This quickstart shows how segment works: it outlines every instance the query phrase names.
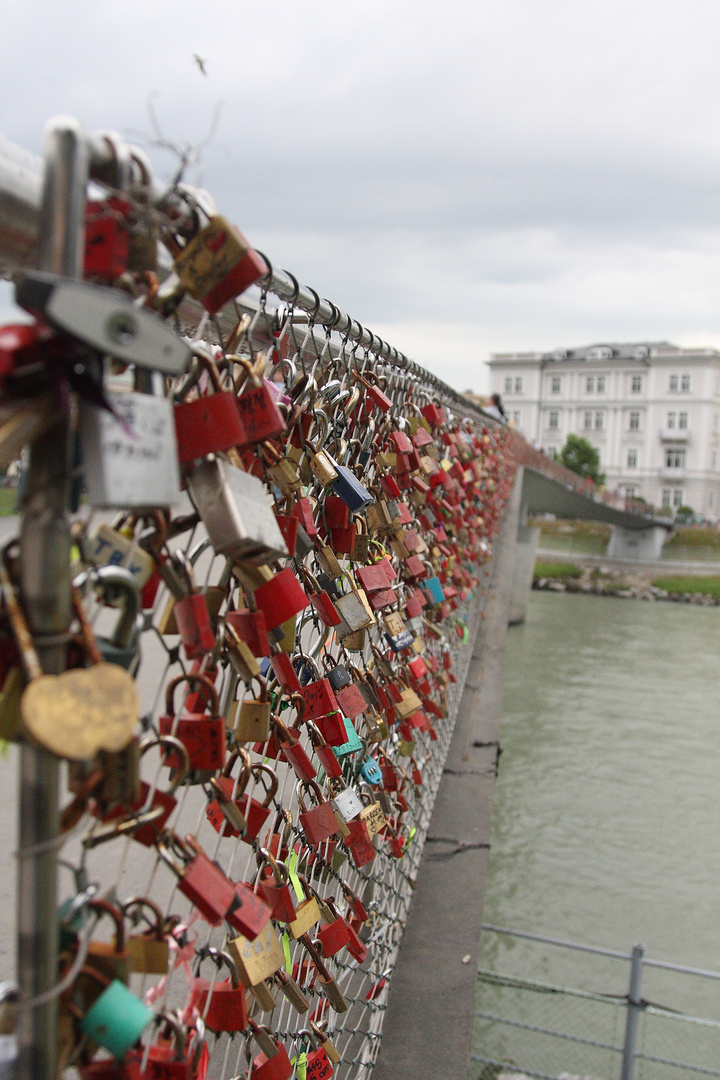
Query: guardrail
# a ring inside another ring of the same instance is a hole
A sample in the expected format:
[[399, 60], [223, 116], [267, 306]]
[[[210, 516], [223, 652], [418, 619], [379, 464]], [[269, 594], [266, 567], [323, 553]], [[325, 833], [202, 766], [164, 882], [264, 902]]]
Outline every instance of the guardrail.
[[[17, 1076], [48, 1080], [65, 1064], [84, 1075], [159, 1076], [161, 1060], [186, 1056], [189, 1076], [236, 1077], [247, 1067], [252, 1077], [368, 1077], [376, 1057], [390, 980], [482, 608], [481, 583], [514, 474], [503, 429], [460, 395], [245, 244], [199, 194], [186, 187], [158, 188], [145, 155], [111, 135], [91, 136], [65, 120], [51, 127], [42, 182], [33, 162], [0, 152], [0, 255], [24, 305], [50, 324], [1, 342], [8, 365], [0, 404], [11, 422], [22, 407], [30, 418], [27, 481], [18, 546], [6, 551], [2, 626], [11, 648], [5, 672], [6, 733], [20, 739]], [[227, 243], [235, 254], [211, 286], [231, 289], [226, 304], [209, 298], [200, 280]], [[78, 419], [87, 502], [73, 511], [73, 436]], [[237, 300], [234, 272], [247, 259], [260, 296]], [[159, 236], [172, 253], [178, 277], [153, 265]], [[68, 758], [70, 796], [62, 796], [58, 765]], [[87, 207], [87, 178], [105, 187]], [[59, 854], [70, 881], [57, 887]], [[35, 257], [44, 279], [26, 271]]]

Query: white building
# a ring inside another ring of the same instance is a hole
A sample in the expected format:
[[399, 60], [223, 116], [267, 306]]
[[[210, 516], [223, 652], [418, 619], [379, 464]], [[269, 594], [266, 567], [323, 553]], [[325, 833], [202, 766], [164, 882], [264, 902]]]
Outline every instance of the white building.
[[508, 418], [525, 437], [549, 453], [561, 449], [569, 433], [582, 435], [598, 449], [607, 486], [629, 496], [640, 496], [657, 507], [689, 505], [699, 514], [714, 519], [720, 516], [720, 352], [713, 349], [683, 349], [667, 343], [604, 344], [546, 353], [491, 354], [491, 392], [500, 393]]

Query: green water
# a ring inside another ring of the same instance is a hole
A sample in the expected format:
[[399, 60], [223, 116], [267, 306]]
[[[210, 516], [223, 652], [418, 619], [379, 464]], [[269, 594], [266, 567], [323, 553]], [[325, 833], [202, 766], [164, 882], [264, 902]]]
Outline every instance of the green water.
[[[500, 741], [503, 750], [494, 802], [492, 843], [484, 922], [628, 952], [635, 941], [645, 943], [648, 957], [720, 972], [720, 609], [549, 593], [533, 593], [524, 626], [509, 629]], [[622, 994], [627, 990], [627, 965], [485, 934], [480, 966], [591, 991]], [[720, 1021], [720, 983], [647, 971], [644, 996], [662, 1004]], [[588, 1035], [594, 1023], [587, 1015], [576, 1023]]]

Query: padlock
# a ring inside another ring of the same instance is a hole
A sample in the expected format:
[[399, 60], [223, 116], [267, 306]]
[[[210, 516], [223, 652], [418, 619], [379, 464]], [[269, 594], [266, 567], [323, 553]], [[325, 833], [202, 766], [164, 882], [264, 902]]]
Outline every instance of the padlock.
[[392, 406], [392, 401], [383, 390], [379, 383], [377, 375], [373, 372], [368, 370], [363, 372], [352, 371], [352, 376], [365, 388], [366, 394], [366, 399], [370, 401], [384, 413], [387, 413]]
[[0, 561], [0, 579], [8, 620], [17, 644], [28, 684], [22, 693], [21, 706], [23, 733], [51, 752], [73, 761], [83, 762], [92, 759], [100, 750], [117, 751], [124, 749], [133, 739], [138, 721], [139, 703], [136, 684], [128, 673], [115, 665], [103, 663], [77, 592], [72, 593], [73, 606], [81, 627], [83, 648], [92, 666], [68, 671], [58, 676], [43, 673], [11, 576], [14, 571], [14, 560], [10, 548], [15, 546], [15, 540], [3, 549]]
[[[269, 1029], [264, 1029], [265, 1038], [260, 1044], [263, 1048], [262, 1052], [253, 1059], [250, 1040], [246, 1045], [246, 1053], [248, 1064], [252, 1063], [249, 1076], [250, 1080], [288, 1080], [293, 1074], [294, 1068], [288, 1057], [286, 1048], [281, 1042], [277, 1042], [270, 1037]], [[258, 1039], [261, 1029], [251, 1021], [253, 1036]]]
[[299, 693], [301, 689], [297, 674], [288, 655], [284, 653], [279, 653], [270, 657], [270, 664], [274, 673], [275, 677], [284, 690], [289, 694]]
[[93, 1002], [88, 1009], [71, 998], [66, 1001], [66, 1007], [79, 1022], [79, 1029], [100, 1046], [107, 1050], [117, 1059], [122, 1059], [139, 1038], [144, 1030], [155, 1018], [154, 1012], [135, 996], [120, 980], [108, 978], [89, 966], [83, 966], [79, 976], [100, 989], [100, 994], [94, 994]]
[[[179, 550], [172, 555], [172, 563], [179, 573], [183, 575], [185, 580], [185, 590], [183, 594], [175, 598], [172, 610], [175, 622], [186, 656], [190, 660], [202, 658], [215, 648], [215, 636], [205, 593], [195, 588], [191, 561]], [[167, 631], [167, 626], [164, 631], [159, 628], [161, 633]]]
[[374, 847], [366, 823], [359, 817], [348, 823], [349, 835], [344, 838], [344, 844], [351, 854], [355, 865], [358, 869], [362, 866], [367, 864], [375, 859], [377, 853]]
[[225, 617], [226, 621], [232, 626], [242, 641], [246, 643], [256, 657], [269, 657], [271, 653], [271, 647], [267, 632], [267, 627], [263, 613], [259, 611], [252, 611], [246, 608], [240, 608], [227, 611]]
[[[316, 782], [312, 781], [306, 782], [299, 782], [298, 787], [298, 795], [301, 811], [299, 815], [299, 823], [310, 846], [314, 847], [338, 832], [338, 823], [332, 805], [324, 799]], [[305, 797], [306, 793], [311, 794], [315, 804], [306, 810]]]
[[304, 782], [310, 782], [314, 780], [317, 772], [306, 752], [300, 744], [300, 734], [295, 728], [287, 728], [274, 713], [271, 718], [277, 737], [278, 747], [284, 758], [290, 763], [299, 779]]
[[281, 861], [277, 861], [269, 850], [261, 847], [257, 854], [259, 869], [257, 886], [260, 894], [272, 910], [272, 918], [278, 921], [289, 923], [296, 919], [296, 910], [289, 887], [289, 873], [285, 864]]
[[[300, 693], [306, 707], [306, 717], [313, 720], [339, 711], [339, 705], [330, 681], [326, 676], [309, 682], [301, 686]], [[319, 675], [316, 668], [315, 673]]]
[[288, 549], [279, 527], [264, 483], [255, 476], [223, 461], [213, 454], [189, 468], [186, 480], [189, 494], [206, 528], [214, 550], [233, 559], [242, 559], [253, 565], [262, 565], [288, 555]]
[[271, 705], [267, 695], [267, 687], [264, 679], [258, 678], [260, 686], [260, 699], [250, 698], [244, 698], [239, 702], [233, 702], [228, 713], [228, 724], [234, 729], [236, 740], [241, 741], [264, 742], [269, 738]]
[[147, 1065], [141, 1080], [199, 1080], [207, 1072], [207, 1046], [204, 1041], [204, 1026], [201, 1021], [196, 1021], [192, 1040], [188, 1038], [188, 1031], [172, 1013], [160, 1013], [157, 1018], [160, 1028], [160, 1037], [151, 1044], [147, 1052]]
[[327, 910], [323, 912], [324, 923], [316, 932], [316, 942], [324, 958], [329, 958], [335, 955], [350, 943], [350, 934], [348, 926], [345, 920], [338, 911], [333, 896], [324, 899], [324, 905]]
[[381, 805], [379, 801], [374, 801], [373, 796], [368, 793], [363, 791], [361, 795], [365, 804], [360, 814], [360, 820], [363, 821], [368, 830], [368, 834], [371, 839], [385, 827], [386, 823], [386, 819]]
[[309, 601], [298, 580], [290, 567], [286, 567], [278, 573], [269, 581], [261, 585], [255, 590], [254, 599], [256, 607], [264, 613], [268, 629], [273, 630], [306, 608]]
[[352, 513], [357, 513], [374, 501], [371, 493], [361, 482], [348, 467], [337, 463], [334, 459], [330, 458], [331, 462], [338, 474], [338, 478], [333, 485], [333, 490], [347, 505]]
[[333, 1075], [334, 1070], [322, 1043], [317, 1037], [314, 1031], [307, 1029], [302, 1029], [298, 1034], [298, 1038], [305, 1038], [310, 1042], [311, 1050], [306, 1054], [305, 1071], [307, 1080], [329, 1080]]
[[319, 582], [305, 567], [301, 567], [300, 571], [305, 582], [309, 587], [308, 597], [311, 605], [324, 625], [329, 628], [339, 625], [341, 618], [328, 591], [320, 586]]
[[304, 994], [295, 979], [280, 968], [273, 976], [274, 983], [281, 991], [285, 997], [296, 1011], [302, 1014], [307, 1013], [310, 1007], [308, 999]]
[[282, 434], [286, 428], [285, 420], [277, 404], [275, 395], [269, 382], [263, 378], [261, 369], [264, 368], [264, 357], [260, 354], [258, 365], [254, 365], [249, 359], [235, 355], [228, 356], [227, 360], [243, 367], [246, 373], [246, 379], [236, 383], [237, 406], [245, 431], [244, 446], [258, 443]]
[[[320, 906], [316, 896], [312, 893], [296, 905], [296, 917], [288, 925], [288, 931], [291, 937], [296, 940], [300, 938], [316, 925], [321, 916]], [[307, 881], [303, 881], [306, 890], [310, 891]]]
[[244, 437], [244, 428], [237, 408], [234, 390], [223, 388], [221, 379], [210, 353], [195, 345], [195, 362], [207, 371], [214, 393], [204, 394], [194, 400], [177, 402], [174, 407], [174, 419], [177, 439], [178, 457], [181, 464], [187, 465], [210, 454], [230, 450], [241, 444]]
[[271, 907], [243, 881], [238, 881], [235, 886], [235, 899], [225, 916], [225, 920], [235, 933], [238, 933], [253, 941], [264, 931], [271, 917]]
[[[223, 767], [225, 760], [225, 720], [219, 713], [219, 701], [217, 692], [211, 680], [200, 674], [186, 676], [180, 675], [170, 681], [166, 689], [166, 715], [159, 717], [158, 726], [161, 735], [173, 735], [187, 747], [191, 770], [217, 770]], [[186, 682], [190, 687], [198, 685], [203, 687], [206, 692], [210, 714], [198, 712], [175, 714], [174, 697], [176, 688]], [[173, 768], [178, 766], [173, 756], [168, 762]]]
[[139, 651], [139, 632], [138, 617], [140, 613], [140, 592], [135, 578], [128, 568], [117, 566], [103, 566], [94, 571], [87, 571], [76, 577], [73, 582], [74, 587], [81, 591], [86, 584], [90, 584], [99, 591], [103, 600], [114, 605], [120, 602], [122, 607], [121, 614], [110, 638], [97, 637], [98, 646], [105, 662], [117, 664], [128, 670], [136, 670], [140, 660]]
[[126, 943], [124, 912], [109, 901], [90, 899], [87, 906], [96, 915], [98, 922], [103, 915], [108, 915], [114, 923], [114, 941], [106, 942], [91, 940], [87, 947], [87, 961], [92, 970], [110, 980], [117, 979], [126, 984], [129, 982], [131, 963], [130, 951]]
[[335, 981], [326, 967], [318, 950], [307, 933], [299, 939], [306, 949], [317, 971], [317, 985], [335, 1011], [341, 1013], [348, 1010], [348, 1005]]
[[345, 635], [374, 625], [376, 621], [363, 590], [351, 586], [351, 591], [339, 597], [335, 602], [335, 606], [342, 617], [343, 622], [338, 627], [336, 631], [341, 638]]
[[227, 948], [236, 963], [240, 980], [247, 989], [270, 977], [285, 964], [285, 956], [283, 947], [272, 926], [269, 922], [264, 929], [253, 941], [243, 935], [239, 935], [229, 941]]
[[192, 296], [199, 300], [210, 314], [215, 314], [228, 302], [268, 273], [268, 269], [260, 255], [251, 248], [241, 232], [220, 215], [209, 216], [208, 224], [181, 248], [173, 237], [163, 233], [163, 239], [174, 258], [174, 268], [182, 284]]
[[[240, 983], [236, 963], [229, 953], [210, 947], [207, 951], [207, 956], [213, 960], [217, 966], [226, 965], [230, 970], [230, 977], [222, 982], [211, 983], [207, 980], [199, 977], [197, 972], [191, 990], [189, 1004], [199, 1012], [207, 1028], [215, 1033], [226, 1032], [236, 1032], [245, 1030], [248, 1020], [244, 988]], [[203, 953], [198, 957], [198, 969]]]
[[[211, 777], [209, 783], [214, 797], [209, 803], [206, 809], [206, 817], [221, 836], [236, 836], [243, 835], [247, 832], [248, 824], [235, 795], [243, 793], [251, 776], [252, 760], [245, 749], [238, 749], [231, 754], [220, 777]], [[232, 777], [232, 769], [239, 759], [243, 767], [236, 782]]]
[[272, 982], [269, 980], [264, 980], [250, 988], [250, 993], [258, 1008], [262, 1012], [273, 1012], [277, 1006], [277, 996], [275, 989], [274, 976]]
[[[270, 804], [277, 790], [278, 784], [278, 777], [269, 766], [259, 763], [252, 764], [251, 760], [246, 751], [239, 749], [231, 754], [221, 776], [211, 781], [216, 792], [221, 791], [226, 798], [234, 802], [240, 812], [245, 826], [243, 830], [233, 826], [222, 809], [223, 804], [215, 800], [208, 805], [206, 813], [214, 828], [224, 836], [240, 836], [249, 842], [256, 840], [270, 813]], [[245, 789], [251, 778], [269, 777], [263, 803], [245, 793]], [[235, 783], [232, 779], [232, 769], [237, 760], [243, 761], [243, 769], [234, 794]]]
[[[331, 1063], [335, 1064], [339, 1064], [342, 1059], [340, 1054], [322, 1027], [312, 1019], [310, 1019], [310, 1027], [314, 1033], [320, 1046], [322, 1047]], [[326, 1024], [327, 1020], [322, 1022]]]
[[141, 393], [105, 391], [105, 405], [82, 401], [79, 430], [83, 480], [88, 503], [95, 508], [129, 508], [166, 507], [178, 502], [180, 495], [180, 482], [178, 464], [178, 450], [172, 402], [164, 397]]
[[178, 887], [211, 925], [216, 926], [220, 924], [237, 899], [235, 888], [222, 871], [212, 862], [193, 837], [188, 835], [184, 840], [172, 833], [166, 833], [157, 847], [158, 853], [178, 878]]
[[122, 914], [136, 925], [141, 917], [148, 923], [148, 930], [141, 934], [135, 933], [130, 935], [127, 940], [130, 957], [130, 970], [137, 973], [167, 975], [170, 956], [168, 923], [156, 903], [144, 897], [131, 897], [122, 904]]
[[342, 768], [332, 747], [315, 724], [310, 720], [306, 726], [315, 753], [323, 768], [328, 779], [334, 779], [342, 776]]
[[228, 662], [243, 682], [249, 682], [253, 679], [260, 677], [260, 666], [257, 659], [247, 644], [238, 635], [232, 624], [223, 619], [218, 625], [218, 645], [222, 659]]
[[184, 743], [172, 736], [148, 737], [142, 740], [139, 747], [140, 757], [153, 747], [158, 746], [166, 753], [172, 753], [175, 764], [170, 786], [166, 791], [141, 781], [136, 799], [129, 803], [118, 805], [107, 811], [101, 806], [95, 806], [92, 811], [107, 827], [104, 833], [94, 830], [89, 839], [84, 840], [85, 846], [90, 847], [103, 840], [126, 834], [132, 835], [133, 839], [147, 847], [153, 846], [163, 831], [177, 803], [174, 793], [186, 780], [189, 770], [189, 758], [187, 749]]
[[329, 785], [332, 795], [330, 801], [334, 810], [346, 824], [359, 815], [363, 808], [363, 803], [360, 797], [352, 787], [344, 787], [340, 784], [334, 784], [329, 780]]

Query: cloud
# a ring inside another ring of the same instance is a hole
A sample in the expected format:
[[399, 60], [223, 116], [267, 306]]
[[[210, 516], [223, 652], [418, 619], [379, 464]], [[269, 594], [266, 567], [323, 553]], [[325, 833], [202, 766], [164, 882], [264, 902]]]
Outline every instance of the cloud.
[[[72, 0], [61, 6], [42, 0], [6, 11], [0, 48], [0, 132], [39, 152], [45, 120], [57, 112], [76, 114], [90, 129], [109, 128], [151, 142], [150, 97], [166, 138], [197, 145], [206, 139], [217, 104], [222, 101], [221, 123], [191, 177], [211, 190], [218, 205], [269, 257], [354, 316], [458, 385], [482, 387], [481, 359], [496, 351], [648, 337], [714, 345], [720, 341], [718, 309], [720, 139], [716, 116], [720, 77], [716, 56], [720, 8], [709, 0], [599, 1], [593, 5], [561, 0], [447, 0], [441, 8], [424, 0], [367, 0], [361, 7], [315, 0], [257, 5], [241, 0], [206, 0], [201, 11], [189, 0], [126, 1], [121, 14], [111, 0]], [[149, 146], [158, 175], [169, 178], [176, 164], [171, 154]], [[208, 63], [205, 78], [192, 58], [196, 52]]]

